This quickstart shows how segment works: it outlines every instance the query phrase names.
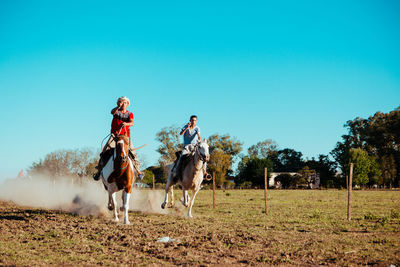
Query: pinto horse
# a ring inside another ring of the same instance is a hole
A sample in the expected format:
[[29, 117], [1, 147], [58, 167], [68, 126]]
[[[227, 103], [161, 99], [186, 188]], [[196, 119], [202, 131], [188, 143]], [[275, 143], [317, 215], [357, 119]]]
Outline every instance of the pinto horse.
[[[183, 196], [182, 203], [185, 207], [189, 207], [188, 212], [188, 217], [193, 218], [192, 213], [191, 213], [195, 198], [197, 194], [201, 188], [201, 184], [203, 180], [203, 164], [209, 161], [210, 157], [209, 152], [209, 147], [207, 143], [207, 140], [203, 140], [195, 145], [194, 150], [190, 156], [189, 155], [190, 159], [184, 167], [183, 165], [183, 169], [181, 177], [178, 181], [174, 181], [172, 175], [172, 168], [174, 163], [169, 164], [167, 167], [169, 170], [167, 183], [165, 189], [165, 197], [164, 201], [161, 206], [163, 210], [168, 202], [168, 192], [171, 191], [171, 199], [173, 202], [173, 185], [177, 183], [182, 186]], [[192, 198], [191, 201], [187, 192], [191, 189], [192, 191]]]
[[114, 140], [116, 144], [112, 157], [108, 161], [101, 173], [102, 181], [106, 190], [108, 191], [109, 196], [108, 209], [114, 211], [114, 221], [119, 222], [116, 198], [116, 193], [121, 190], [125, 190], [122, 195], [123, 205], [120, 210], [124, 212], [124, 224], [130, 224], [128, 216], [129, 202], [133, 184], [137, 174], [128, 153], [129, 153], [129, 138], [123, 135], [117, 135]]

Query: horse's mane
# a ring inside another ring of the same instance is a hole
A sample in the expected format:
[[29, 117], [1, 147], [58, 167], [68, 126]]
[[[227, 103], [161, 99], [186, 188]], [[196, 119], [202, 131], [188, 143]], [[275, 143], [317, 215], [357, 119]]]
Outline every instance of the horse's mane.
[[129, 138], [127, 136], [123, 135], [116, 135], [115, 138], [116, 141], [121, 140], [121, 139], [125, 141], [123, 142], [129, 143]]

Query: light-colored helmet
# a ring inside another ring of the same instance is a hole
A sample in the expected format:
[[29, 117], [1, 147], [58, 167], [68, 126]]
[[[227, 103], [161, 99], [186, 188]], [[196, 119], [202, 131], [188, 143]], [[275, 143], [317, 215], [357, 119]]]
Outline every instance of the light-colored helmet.
[[119, 98], [118, 97], [117, 103], [118, 103], [122, 101], [127, 101], [128, 103], [128, 107], [130, 105], [130, 101], [129, 98], [125, 97], [127, 96], [123, 96]]

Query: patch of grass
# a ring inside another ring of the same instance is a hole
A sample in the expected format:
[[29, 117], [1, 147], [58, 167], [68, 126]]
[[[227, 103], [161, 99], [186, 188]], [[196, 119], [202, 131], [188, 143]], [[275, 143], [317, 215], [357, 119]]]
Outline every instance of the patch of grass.
[[[140, 265], [188, 265], [192, 263], [196, 265], [258, 265], [262, 264], [305, 265], [350, 265], [355, 266], [375, 263], [388, 266], [394, 262], [400, 262], [398, 251], [400, 244], [399, 212], [400, 194], [395, 191], [355, 191], [352, 198], [352, 220], [348, 222], [346, 204], [347, 194], [346, 190], [268, 190], [268, 214], [264, 213], [264, 190], [216, 190], [216, 210], [212, 209], [212, 190], [200, 190], [193, 208], [193, 220], [185, 217], [186, 212], [170, 209], [170, 215], [135, 212], [129, 212], [131, 226], [124, 226], [111, 222], [111, 212], [107, 218], [78, 216], [58, 211], [25, 209], [9, 203], [0, 203], [0, 253], [0, 265], [30, 266], [35, 265], [110, 265], [114, 266], [135, 264]], [[167, 236], [181, 241], [177, 243], [157, 243], [157, 238]], [[25, 220], [18, 219], [23, 213], [29, 213], [30, 217]], [[180, 199], [181, 193], [177, 189], [175, 199]]]
[[313, 210], [313, 214], [312, 212], [311, 218], [318, 219], [322, 218], [321, 217], [321, 211], [317, 210]]
[[370, 212], [368, 212], [368, 213], [364, 215], [364, 219], [369, 220], [377, 220], [379, 217], [375, 215]]
[[395, 219], [400, 219], [400, 211], [392, 209], [391, 211], [390, 218]]

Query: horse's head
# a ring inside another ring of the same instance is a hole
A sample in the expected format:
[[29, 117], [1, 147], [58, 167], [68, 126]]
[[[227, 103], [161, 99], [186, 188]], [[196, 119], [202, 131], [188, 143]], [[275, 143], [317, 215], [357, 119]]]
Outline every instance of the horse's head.
[[115, 143], [116, 141], [116, 158], [121, 161], [124, 162], [128, 160], [129, 146], [129, 139], [127, 136], [123, 135], [117, 135], [116, 138]]
[[206, 139], [203, 139], [205, 140], [199, 142], [198, 145], [198, 150], [201, 160], [205, 162], [208, 162], [210, 158], [209, 149], [209, 147]]

